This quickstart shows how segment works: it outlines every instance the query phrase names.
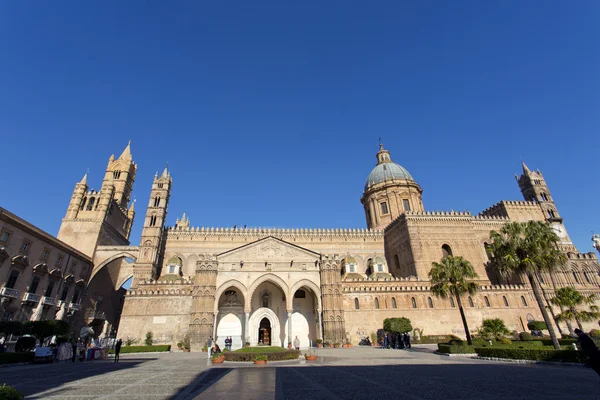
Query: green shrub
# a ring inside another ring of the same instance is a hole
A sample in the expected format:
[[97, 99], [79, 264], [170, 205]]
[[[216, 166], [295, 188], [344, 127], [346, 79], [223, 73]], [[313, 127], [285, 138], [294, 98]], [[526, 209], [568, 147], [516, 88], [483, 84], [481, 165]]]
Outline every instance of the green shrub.
[[519, 335], [520, 340], [525, 341], [529, 341], [533, 340], [533, 336], [530, 333], [526, 332], [521, 332]]
[[451, 345], [447, 343], [438, 343], [438, 350], [440, 353], [451, 354], [474, 354], [475, 352], [473, 346], [463, 345]]
[[[120, 354], [132, 353], [155, 352], [167, 352], [171, 350], [171, 345], [157, 345], [153, 346], [122, 346]], [[111, 354], [115, 351], [111, 350], [110, 352]]]
[[300, 352], [296, 350], [283, 350], [285, 351], [273, 352], [254, 353], [252, 352], [230, 352], [224, 353], [225, 359], [227, 361], [253, 361], [257, 355], [267, 356], [266, 357], [268, 361], [289, 360], [297, 359], [300, 355]]
[[275, 346], [258, 346], [256, 347], [249, 347], [241, 348], [237, 350], [234, 351], [237, 353], [266, 353], [283, 352], [287, 350], [283, 348]]
[[259, 354], [254, 357], [254, 360], [261, 361], [267, 361], [268, 359], [269, 358], [265, 355], [263, 354]]
[[8, 364], [28, 362], [33, 362], [35, 353], [33, 352], [17, 352], [13, 353], [7, 352], [9, 353], [0, 353], [0, 364]]
[[[577, 340], [572, 338], [568, 339], [558, 339], [560, 345], [572, 345], [573, 343], [577, 343]], [[544, 346], [552, 346], [552, 340], [550, 339], [543, 339], [538, 341], [542, 342]]]
[[125, 340], [125, 346], [131, 346], [137, 344], [139, 340], [137, 338], [133, 337], [127, 337]]
[[399, 333], [410, 332], [413, 330], [411, 322], [408, 318], [402, 317], [397, 318], [388, 318], [384, 319], [383, 323], [383, 327], [385, 331]]
[[11, 334], [17, 336], [19, 336], [23, 334], [23, 325], [21, 322], [17, 321], [3, 321], [1, 322], [0, 323], [0, 333], [2, 333], [6, 335], [10, 335]]
[[586, 361], [586, 357], [582, 352], [571, 350], [537, 349], [519, 349], [503, 347], [489, 347], [487, 348], [475, 348], [476, 353], [480, 356], [485, 357], [541, 361], [566, 362], [582, 363]]
[[153, 342], [153, 336], [152, 332], [148, 331], [146, 334], [145, 341], [145, 345], [148, 346], [152, 346]]
[[592, 329], [589, 333], [589, 335], [593, 338], [600, 338], [600, 330], [596, 329]]
[[507, 338], [502, 338], [500, 341], [501, 344], [506, 345], [510, 345], [512, 344], [512, 340], [511, 340]]
[[24, 395], [22, 394], [12, 387], [5, 384], [3, 384], [0, 388], [0, 400], [20, 400], [24, 399]]
[[544, 343], [541, 342], [543, 341], [537, 340], [533, 340], [531, 341], [517, 341], [513, 342], [513, 345], [518, 348], [540, 348], [544, 347]]
[[472, 340], [472, 345], [475, 346], [482, 346], [489, 345], [489, 341], [482, 338], [476, 338]]
[[447, 343], [451, 340], [456, 339], [461, 339], [454, 335], [430, 335], [428, 336], [423, 336], [418, 340], [415, 339], [410, 341], [416, 344], [430, 344]]
[[453, 339], [448, 342], [449, 345], [456, 346], [460, 346], [465, 345], [465, 342], [461, 339]]
[[487, 319], [483, 320], [481, 329], [480, 331], [484, 334], [491, 335], [495, 337], [500, 337], [503, 335], [511, 333], [507, 329], [503, 320], [499, 318], [493, 319]]
[[543, 321], [537, 321], [533, 320], [528, 322], [527, 326], [529, 330], [534, 330], [538, 331], [547, 330], [547, 326], [545, 322]]

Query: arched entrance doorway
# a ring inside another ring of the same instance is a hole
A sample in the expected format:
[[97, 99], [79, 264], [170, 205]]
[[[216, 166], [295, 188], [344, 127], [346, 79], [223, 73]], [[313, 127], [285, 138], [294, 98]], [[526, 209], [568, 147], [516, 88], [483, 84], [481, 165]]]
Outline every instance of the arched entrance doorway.
[[264, 338], [265, 332], [267, 332], [270, 345], [275, 346], [283, 346], [279, 334], [281, 327], [277, 316], [270, 308], [260, 308], [253, 312], [249, 320], [250, 344], [252, 346], [256, 346], [260, 344], [259, 341], [262, 337], [264, 345]]
[[307, 348], [316, 345], [315, 340], [320, 338], [319, 320], [320, 310], [319, 294], [317, 293], [318, 289], [314, 285], [304, 284], [300, 282], [292, 288], [292, 302], [293, 312], [291, 318], [291, 337], [287, 337], [290, 330], [290, 320], [286, 321], [285, 327], [286, 337], [285, 343], [293, 342], [297, 336], [299, 340], [301, 348]]
[[217, 300], [218, 307], [216, 335], [215, 339], [221, 348], [225, 349], [225, 339], [229, 336], [232, 340], [232, 350], [242, 348], [244, 343], [243, 321], [245, 320], [244, 311], [244, 294], [242, 290], [236, 286], [228, 286], [221, 294]]
[[260, 345], [271, 346], [271, 325], [269, 319], [265, 317], [261, 320], [259, 325], [258, 340], [258, 344]]

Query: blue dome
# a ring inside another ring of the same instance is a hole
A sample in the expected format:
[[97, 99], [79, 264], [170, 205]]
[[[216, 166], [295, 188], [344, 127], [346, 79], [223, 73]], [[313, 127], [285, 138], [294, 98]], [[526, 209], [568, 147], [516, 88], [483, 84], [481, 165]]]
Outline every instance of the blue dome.
[[370, 186], [387, 181], [396, 180], [414, 180], [408, 171], [403, 167], [399, 165], [392, 162], [383, 162], [378, 165], [373, 169], [369, 175], [365, 184], [365, 192]]

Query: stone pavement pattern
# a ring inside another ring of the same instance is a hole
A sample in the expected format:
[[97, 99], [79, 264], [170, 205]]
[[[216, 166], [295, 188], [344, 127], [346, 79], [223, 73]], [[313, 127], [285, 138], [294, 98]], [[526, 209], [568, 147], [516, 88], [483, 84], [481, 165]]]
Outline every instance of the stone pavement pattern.
[[268, 399], [409, 399], [413, 400], [450, 398], [459, 399], [600, 399], [600, 379], [591, 369], [576, 367], [514, 364], [435, 355], [425, 348], [407, 351], [360, 348], [348, 349], [321, 349], [319, 362], [309, 363], [296, 361], [272, 363], [265, 367], [244, 363], [228, 363], [212, 368], [208, 365], [205, 353], [185, 353], [130, 355], [122, 356], [120, 364], [101, 361], [59, 365], [16, 366], [0, 369], [0, 381], [16, 387], [27, 395], [25, 399], [145, 399], [221, 399], [225, 400]]

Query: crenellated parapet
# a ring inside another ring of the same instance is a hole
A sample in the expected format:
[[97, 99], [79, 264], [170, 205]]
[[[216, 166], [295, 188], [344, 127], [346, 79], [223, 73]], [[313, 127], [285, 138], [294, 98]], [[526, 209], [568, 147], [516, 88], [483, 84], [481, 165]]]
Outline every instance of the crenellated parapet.
[[[356, 279], [351, 281], [343, 281], [343, 293], [364, 293], [375, 292], [379, 293], [414, 292], [430, 292], [431, 287], [428, 282], [422, 281], [418, 281], [416, 277], [411, 277], [407, 278], [396, 278], [383, 281], [369, 282], [366, 280], [360, 280]], [[527, 291], [526, 285], [514, 285], [479, 285], [479, 292], [508, 292]]]
[[172, 238], [179, 237], [183, 237], [192, 239], [198, 239], [216, 237], [230, 237], [247, 238], [251, 240], [257, 240], [266, 236], [271, 236], [279, 238], [283, 240], [289, 240], [293, 238], [306, 239], [338, 239], [342, 240], [350, 238], [355, 239], [360, 239], [383, 240], [383, 232], [361, 228], [341, 228], [337, 229], [307, 228], [298, 229], [292, 228], [264, 228], [254, 227], [250, 228], [230, 227], [193, 227], [178, 226], [174, 227], [167, 227], [167, 236]]
[[596, 254], [592, 252], [584, 253], [567, 252], [567, 258], [570, 260], [577, 260], [581, 259], [582, 260], [597, 260], [597, 258]]

